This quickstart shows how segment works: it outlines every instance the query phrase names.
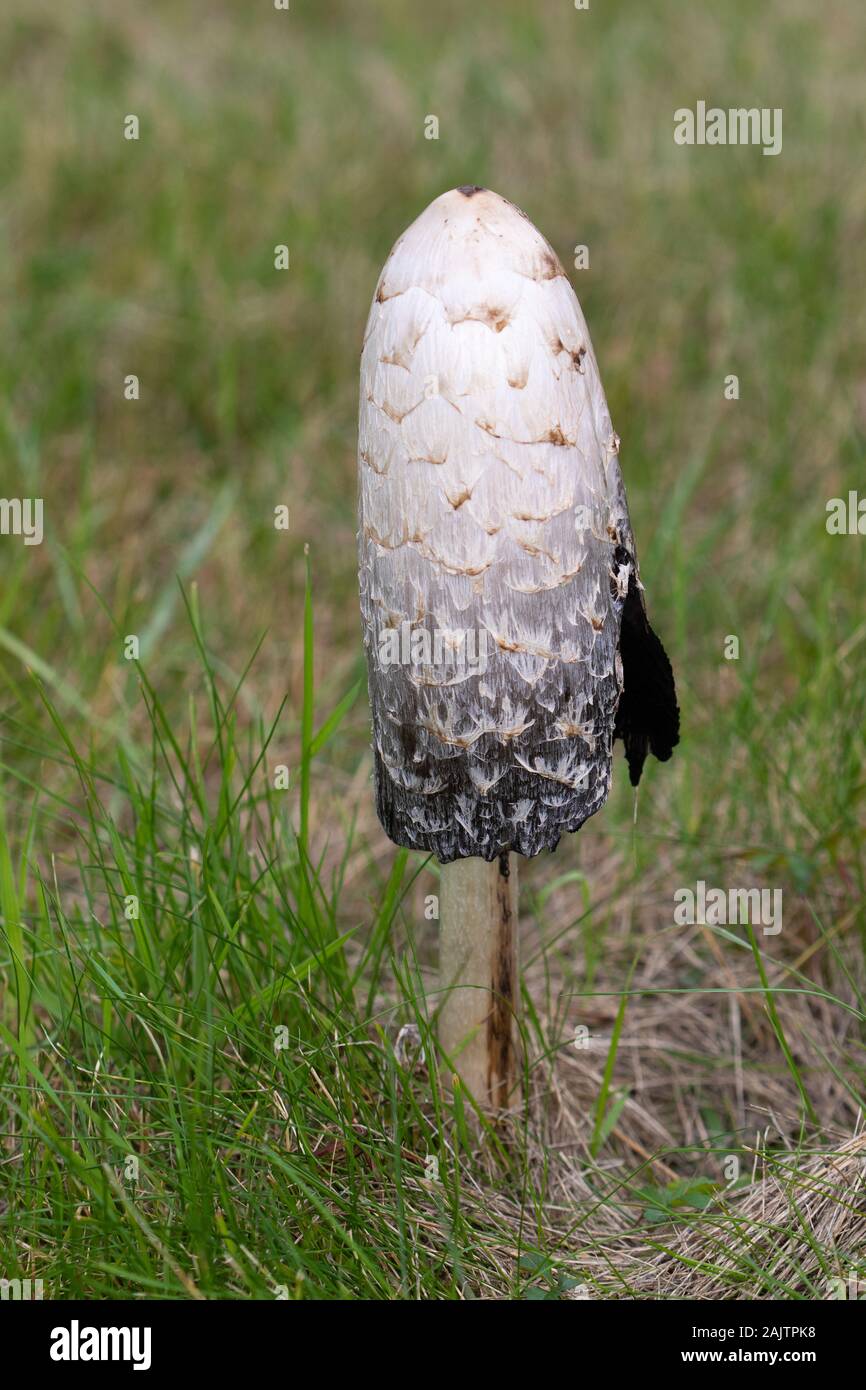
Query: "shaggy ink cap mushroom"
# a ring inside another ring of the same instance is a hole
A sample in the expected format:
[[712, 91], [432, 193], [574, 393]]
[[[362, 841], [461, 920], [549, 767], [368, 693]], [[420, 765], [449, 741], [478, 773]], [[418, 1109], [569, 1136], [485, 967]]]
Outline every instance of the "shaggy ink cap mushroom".
[[398, 239], [383, 268], [369, 315], [362, 352], [359, 439], [359, 573], [373, 728], [377, 811], [385, 831], [398, 845], [435, 854], [443, 863], [474, 855], [490, 861], [509, 849], [528, 857], [555, 847], [564, 831], [575, 831], [604, 804], [610, 789], [613, 739], [623, 738], [631, 779], [636, 785], [648, 752], [666, 760], [678, 740], [679, 719], [671, 664], [648, 623], [614, 432], [589, 334], [578, 300], [553, 249], [522, 211], [491, 190], [467, 185], [439, 196]]

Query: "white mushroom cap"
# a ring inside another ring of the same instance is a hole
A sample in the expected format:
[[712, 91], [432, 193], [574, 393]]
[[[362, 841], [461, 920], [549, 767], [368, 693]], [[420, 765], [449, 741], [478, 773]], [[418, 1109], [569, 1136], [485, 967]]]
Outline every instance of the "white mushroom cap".
[[611, 420], [583, 314], [562, 266], [547, 241], [518, 208], [490, 190], [465, 187], [439, 196], [397, 241], [383, 269], [368, 320], [361, 362], [359, 568], [373, 723], [378, 813], [385, 830], [399, 844], [434, 852], [444, 862], [473, 854], [491, 860], [505, 848], [529, 855], [556, 845], [563, 830], [575, 830], [604, 803], [610, 787], [612, 742], [623, 677], [618, 648], [622, 613], [631, 582], [639, 607], [635, 552]]

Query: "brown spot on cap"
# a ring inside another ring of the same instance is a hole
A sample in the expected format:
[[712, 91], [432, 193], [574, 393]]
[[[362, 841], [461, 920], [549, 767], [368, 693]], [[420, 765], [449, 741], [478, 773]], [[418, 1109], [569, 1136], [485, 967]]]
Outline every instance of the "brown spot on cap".
[[565, 273], [559, 260], [552, 249], [548, 248], [544, 253], [542, 257], [542, 279], [550, 279], [560, 277], [564, 277]]
[[547, 442], [560, 447], [570, 446], [571, 442], [565, 435], [560, 425], [556, 425], [548, 431], [540, 442]]
[[497, 333], [501, 332], [507, 327], [511, 320], [510, 315], [507, 309], [492, 305], [486, 307], [483, 311], [483, 321]]
[[472, 491], [464, 485], [459, 492], [453, 495], [446, 490], [445, 491], [446, 498], [454, 510], [458, 509], [467, 501], [471, 499]]
[[475, 194], [486, 190], [481, 186], [475, 185], [461, 185], [457, 191], [467, 198], [471, 198]]

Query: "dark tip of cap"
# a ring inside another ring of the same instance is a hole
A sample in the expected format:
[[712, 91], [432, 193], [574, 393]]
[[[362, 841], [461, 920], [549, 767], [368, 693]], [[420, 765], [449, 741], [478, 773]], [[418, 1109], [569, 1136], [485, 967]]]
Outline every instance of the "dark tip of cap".
[[470, 198], [475, 194], [486, 190], [482, 186], [474, 185], [463, 185], [459, 187], [457, 191], [464, 195], [465, 197]]

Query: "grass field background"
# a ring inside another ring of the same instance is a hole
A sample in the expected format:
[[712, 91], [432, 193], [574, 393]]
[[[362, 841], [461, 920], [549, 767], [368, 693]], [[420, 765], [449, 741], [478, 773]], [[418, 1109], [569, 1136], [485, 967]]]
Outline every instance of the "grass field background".
[[[45, 543], [0, 536], [0, 1277], [43, 1278], [47, 1297], [825, 1297], [835, 1278], [866, 1277], [862, 1118], [866, 1057], [864, 538], [826, 534], [826, 501], [865, 486], [863, 13], [855, 1], [700, 4], [437, 3], [161, 3], [7, 0], [0, 24], [0, 496], [44, 498]], [[674, 661], [684, 736], [671, 764], [648, 768], [635, 806], [620, 752], [606, 809], [556, 852], [521, 866], [527, 1107], [508, 1133], [492, 1132], [442, 1094], [431, 1060], [437, 925], [424, 916], [436, 865], [392, 848], [374, 820], [354, 549], [358, 354], [378, 270], [396, 236], [438, 192], [467, 181], [492, 187], [526, 210], [570, 269], [576, 244], [589, 246], [590, 268], [571, 273], [593, 336], [621, 452], [651, 615]], [[698, 882], [784, 890], [783, 932], [673, 924], [673, 893]], [[673, 111], [707, 104], [783, 108], [783, 150], [676, 147]], [[290, 270], [274, 270], [275, 245], [289, 246]], [[276, 506], [290, 507], [289, 531], [273, 527]], [[123, 139], [127, 115], [139, 117], [140, 139]], [[140, 399], [123, 398], [127, 375], [139, 376]], [[139, 637], [140, 661], [124, 659], [127, 636]]]

